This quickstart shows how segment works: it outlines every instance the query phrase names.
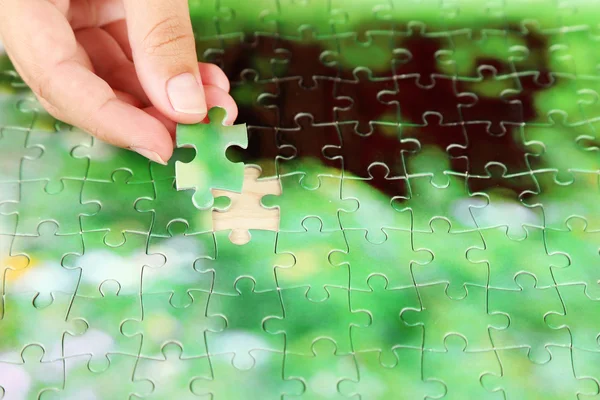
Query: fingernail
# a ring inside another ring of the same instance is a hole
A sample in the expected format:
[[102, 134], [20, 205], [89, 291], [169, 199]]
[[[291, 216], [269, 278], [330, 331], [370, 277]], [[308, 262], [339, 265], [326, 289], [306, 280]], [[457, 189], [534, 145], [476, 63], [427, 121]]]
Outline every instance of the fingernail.
[[167, 165], [167, 164], [156, 152], [142, 148], [136, 147], [131, 147], [130, 149], [149, 159], [150, 160], [163, 165]]
[[190, 73], [184, 73], [170, 79], [167, 83], [167, 92], [171, 105], [175, 111], [188, 114], [197, 114], [202, 115], [207, 113], [207, 108], [202, 89], [194, 76]]

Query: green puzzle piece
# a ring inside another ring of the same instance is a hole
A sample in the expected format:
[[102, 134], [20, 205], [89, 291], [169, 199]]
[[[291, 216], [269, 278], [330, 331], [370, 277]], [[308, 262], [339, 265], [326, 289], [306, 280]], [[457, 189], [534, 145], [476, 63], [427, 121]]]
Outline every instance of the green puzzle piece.
[[197, 357], [207, 355], [206, 335], [208, 331], [217, 332], [222, 331], [226, 325], [226, 319], [219, 315], [211, 316], [207, 315], [209, 294], [201, 291], [190, 291], [188, 304], [178, 304], [173, 302], [173, 297], [171, 293], [151, 294], [143, 296], [142, 301], [143, 313], [141, 318], [134, 318], [123, 321], [120, 331], [127, 337], [139, 336], [143, 339], [139, 356], [147, 358], [156, 358], [160, 357], [162, 349], [169, 342], [181, 343], [186, 357]]
[[92, 144], [92, 136], [81, 130], [65, 126], [56, 132], [52, 133], [41, 131], [33, 131], [29, 133], [27, 140], [27, 148], [32, 149], [36, 149], [40, 153], [38, 157], [24, 157], [21, 170], [21, 180], [37, 180], [53, 177], [56, 181], [59, 177], [73, 179], [85, 179], [88, 173], [89, 158], [76, 158], [72, 155], [75, 149], [82, 149], [89, 148]]
[[169, 178], [154, 181], [154, 190], [155, 198], [151, 199], [147, 198], [140, 198], [135, 204], [135, 208], [142, 213], [152, 213], [153, 217], [151, 233], [152, 237], [169, 237], [169, 226], [174, 222], [184, 222], [187, 226], [187, 234], [192, 234], [212, 231], [212, 214], [213, 210], [225, 211], [230, 206], [231, 202], [230, 198], [223, 196], [216, 197], [212, 205], [205, 209], [197, 209], [193, 204], [193, 194], [188, 191], [178, 191], [175, 186], [176, 182], [174, 178]]
[[[305, 186], [308, 174], [298, 174], [281, 177], [282, 195], [275, 195], [269, 194], [264, 196], [261, 201], [262, 205], [268, 208], [280, 208], [280, 230], [290, 232], [301, 232], [305, 230], [301, 223], [308, 217], [318, 217], [321, 221], [323, 231], [341, 230], [338, 214], [341, 211], [352, 212], [358, 208], [358, 202], [354, 199], [340, 199], [340, 193], [342, 180], [338, 177], [318, 176], [318, 184], [317, 188]], [[300, 197], [304, 201], [297, 201]]]
[[[47, 304], [52, 302], [52, 292], [58, 292], [74, 294], [79, 283], [80, 271], [70, 270], [62, 266], [62, 259], [69, 254], [83, 254], [83, 244], [81, 235], [77, 234], [67, 235], [57, 235], [58, 225], [52, 221], [47, 221], [39, 224], [37, 235], [27, 236], [14, 236], [11, 248], [12, 264], [17, 265], [21, 264], [21, 268], [15, 268], [7, 270], [4, 276], [5, 281], [4, 294], [37, 293], [35, 305]], [[25, 257], [27, 262], [20, 264], [18, 257]], [[40, 264], [39, 260], [48, 260]]]
[[487, 286], [489, 271], [486, 263], [474, 263], [469, 261], [466, 256], [467, 252], [471, 249], [484, 249], [484, 242], [479, 231], [474, 230], [460, 231], [454, 231], [448, 219], [439, 217], [430, 220], [430, 232], [413, 232], [413, 244], [418, 251], [428, 250], [432, 255], [431, 259], [424, 263], [416, 263], [412, 265], [412, 274], [417, 285], [425, 285], [443, 282], [449, 282], [448, 293], [450, 297], [460, 298], [466, 295], [466, 285]]
[[551, 270], [554, 268], [567, 267], [569, 259], [565, 254], [547, 254], [544, 233], [544, 229], [528, 226], [523, 226], [526, 236], [522, 238], [513, 239], [508, 236], [508, 226], [501, 226], [480, 231], [486, 244], [486, 248], [478, 247], [471, 247], [466, 254], [467, 259], [474, 263], [487, 264], [489, 269], [489, 287], [498, 289], [513, 290], [519, 288], [514, 279], [519, 272], [526, 272], [531, 274], [536, 278], [538, 287], [547, 287], [555, 285]]
[[[356, 311], [351, 310], [349, 302], [349, 292], [346, 288], [326, 287], [328, 297], [323, 300], [314, 301], [307, 297], [308, 288], [304, 287], [290, 289], [282, 290], [281, 296], [285, 313], [284, 318], [272, 317], [266, 318], [264, 322], [264, 329], [269, 333], [276, 335], [280, 334], [285, 336], [286, 346], [286, 353], [290, 353], [308, 355], [312, 354], [312, 343], [319, 338], [327, 338], [336, 343], [338, 351], [342, 354], [347, 354], [353, 351], [353, 347], [349, 332], [355, 328], [360, 330], [369, 324], [370, 316], [366, 310]], [[332, 318], [334, 319], [333, 323], [317, 323], [314, 321], [325, 321]]]
[[480, 375], [480, 383], [491, 392], [497, 392], [501, 391], [505, 399], [523, 398], [523, 393], [536, 393], [537, 398], [575, 399], [584, 398], [598, 394], [598, 382], [586, 376], [579, 377], [574, 374], [571, 349], [567, 347], [549, 346], [548, 350], [552, 356], [546, 363], [538, 364], [529, 361], [526, 349], [514, 349], [500, 350], [496, 353], [502, 367], [502, 374], [490, 372]]
[[164, 237], [150, 236], [147, 253], [151, 255], [159, 255], [165, 260], [155, 267], [145, 265], [142, 271], [142, 283], [143, 293], [154, 294], [172, 292], [174, 297], [174, 303], [189, 299], [190, 292], [196, 290], [210, 291], [214, 281], [213, 273], [205, 273], [196, 268], [197, 260], [214, 260], [215, 250], [215, 243], [213, 233], [209, 232], [197, 234], [191, 234], [187, 232], [187, 225], [180, 221], [176, 221], [169, 226], [170, 237]]
[[590, 300], [585, 293], [585, 285], [567, 285], [557, 287], [564, 307], [564, 312], [548, 312], [545, 317], [545, 321], [550, 328], [560, 330], [568, 330], [574, 348], [590, 351], [600, 351], [600, 322], [597, 316], [600, 309], [600, 301], [596, 300]]
[[[390, 289], [414, 286], [414, 271], [423, 264], [431, 263], [433, 257], [430, 251], [419, 249], [413, 250], [412, 238], [413, 233], [409, 231], [388, 229], [382, 231], [386, 236], [386, 241], [375, 244], [368, 241], [368, 230], [345, 230], [344, 233], [349, 251], [345, 252], [339, 251], [332, 247], [329, 253], [331, 264], [335, 266], [348, 264], [350, 272], [350, 288], [354, 290], [368, 291], [370, 288], [367, 282], [372, 275], [379, 274], [385, 276], [388, 281]], [[377, 254], [378, 264], [373, 264], [373, 254]]]
[[[214, 399], [234, 399], [271, 400], [287, 398], [294, 398], [302, 393], [303, 385], [299, 379], [286, 379], [283, 375], [281, 370], [285, 357], [282, 352], [275, 352], [259, 349], [251, 350], [250, 355], [255, 361], [251, 368], [237, 369], [233, 363], [234, 353], [229, 353], [211, 356], [210, 361], [212, 376], [208, 378], [201, 378], [191, 381], [191, 389], [194, 394], [202, 396], [206, 399], [208, 394]], [[253, 390], [248, 390], [251, 386]]]
[[422, 336], [400, 318], [402, 311], [406, 309], [417, 309], [421, 306], [419, 300], [417, 290], [413, 287], [398, 289], [390, 288], [388, 280], [382, 275], [372, 275], [368, 281], [369, 291], [352, 291], [350, 298], [351, 307], [353, 311], [367, 311], [371, 317], [371, 323], [366, 328], [358, 329], [352, 329], [351, 336], [355, 351], [371, 351], [376, 350], [380, 352], [380, 360], [382, 364], [388, 366], [396, 363], [394, 350], [400, 347], [420, 348], [422, 344]]
[[509, 323], [509, 316], [499, 314], [489, 315], [486, 303], [486, 289], [475, 286], [466, 286], [466, 294], [464, 298], [452, 299], [447, 294], [448, 284], [442, 283], [438, 284], [418, 287], [421, 303], [421, 310], [406, 308], [402, 310], [400, 316], [408, 325], [421, 328], [419, 331], [424, 334], [424, 349], [432, 351], [444, 351], [444, 338], [451, 333], [456, 333], [468, 338], [467, 351], [485, 351], [493, 348], [489, 335], [489, 329], [505, 329]]
[[[84, 323], [88, 328], [84, 334], [76, 336], [64, 335], [63, 350], [65, 358], [81, 354], [81, 347], [86, 346], [92, 355], [90, 362], [91, 366], [103, 365], [107, 360], [110, 353], [126, 354], [133, 356], [138, 354], [142, 339], [138, 337], [126, 337], [121, 330], [122, 322], [130, 318], [141, 318], [142, 309], [138, 295], [120, 294], [120, 285], [115, 280], [106, 280], [99, 287], [99, 296], [93, 297], [74, 296], [70, 309], [68, 321], [72, 323]], [[100, 335], [106, 335], [112, 338], [109, 344], [105, 344], [101, 346], [94, 346], [94, 339]], [[93, 313], [89, 310], [104, 310], [99, 313]]]
[[110, 232], [110, 239], [117, 241], [124, 232], [148, 233], [152, 225], [152, 215], [148, 213], [141, 213], [136, 210], [136, 202], [143, 200], [148, 200], [152, 201], [154, 196], [152, 183], [131, 183], [133, 176], [131, 171], [121, 169], [114, 172], [111, 176], [111, 182], [86, 181], [81, 194], [81, 201], [83, 205], [98, 204], [99, 210], [95, 215], [81, 217], [81, 225], [84, 232], [107, 230]]
[[31, 344], [38, 344], [44, 348], [45, 352], [43, 361], [58, 360], [62, 354], [63, 337], [67, 333], [74, 336], [84, 334], [88, 328], [83, 321], [66, 321], [73, 295], [58, 292], [52, 294], [52, 302], [41, 306], [34, 304], [36, 296], [31, 294], [5, 295], [4, 315], [0, 320], [0, 332], [21, 332], [18, 336], [7, 338], [0, 342], [0, 354], [3, 354], [2, 361], [19, 362], [21, 350]]
[[[46, 361], [43, 360], [46, 354], [44, 348], [38, 344], [31, 344], [23, 348], [19, 356], [19, 360], [15, 362], [10, 362], [0, 361], [0, 398], [4, 399], [45, 398], [50, 393], [60, 390], [63, 384], [64, 376], [62, 365], [62, 361], [58, 360]], [[27, 383], [25, 386], [19, 379], [27, 379]]]
[[[548, 345], [571, 346], [571, 338], [566, 329], [552, 329], [547, 323], [549, 316], [563, 315], [563, 306], [558, 292], [555, 287], [543, 288], [537, 288], [537, 282], [533, 276], [527, 273], [521, 273], [514, 278], [520, 290], [502, 290], [490, 289], [488, 294], [489, 314], [507, 315], [510, 319], [510, 323], [507, 329], [499, 330], [490, 330], [490, 336], [496, 348], [509, 348], [524, 347], [529, 348], [529, 357], [532, 362], [539, 363], [549, 362]], [[523, 312], [523, 304], [528, 304], [527, 313]]]
[[114, 399], [147, 397], [142, 395], [152, 391], [153, 383], [147, 380], [139, 379], [134, 380], [134, 372], [139, 362], [137, 357], [129, 355], [112, 353], [107, 355], [105, 364], [100, 368], [93, 368], [91, 361], [91, 355], [85, 354], [64, 358], [65, 368], [64, 386], [61, 390], [49, 392], [47, 396], [43, 396], [41, 400], [80, 398], [85, 395], [89, 398], [107, 398]]
[[[337, 353], [337, 345], [330, 339], [323, 338], [315, 340], [312, 345], [311, 350], [311, 354], [305, 355], [298, 355], [292, 354], [286, 355], [284, 366], [285, 378], [291, 379], [300, 377], [306, 384], [305, 391], [302, 397], [314, 399], [328, 399], [338, 397], [337, 386], [338, 382], [342, 380], [356, 381], [358, 377], [356, 366], [353, 359], [353, 355], [349, 354], [341, 355]], [[322, 375], [330, 376], [326, 382], [319, 378]]]
[[298, 287], [309, 287], [308, 294], [310, 298], [322, 298], [327, 297], [327, 286], [347, 288], [350, 277], [348, 266], [343, 264], [334, 265], [329, 262], [329, 257], [332, 252], [347, 253], [347, 245], [342, 231], [323, 231], [323, 225], [318, 218], [310, 217], [302, 221], [303, 232], [282, 232], [278, 234], [276, 252], [281, 256], [286, 255], [292, 259], [292, 263], [285, 265], [278, 265], [275, 270], [278, 286], [283, 290]]
[[140, 358], [135, 370], [135, 382], [142, 381], [147, 381], [151, 382], [153, 386], [153, 390], [151, 394], [143, 397], [145, 399], [154, 399], [159, 400], [171, 398], [174, 399], [189, 399], [194, 398], [191, 391], [192, 387], [192, 383], [196, 380], [210, 376], [211, 366], [208, 357], [185, 357], [182, 345], [174, 342], [170, 342], [162, 346], [160, 355], [156, 359]]
[[10, 211], [18, 204], [20, 196], [20, 186], [19, 182], [14, 182], [12, 183], [0, 183], [0, 234], [5, 234], [10, 235], [14, 234], [17, 227], [17, 214]]
[[27, 131], [16, 129], [5, 128], [0, 126], [0, 182], [15, 182], [21, 180], [21, 159], [27, 160], [41, 156], [41, 150], [26, 147], [27, 139]]
[[96, 214], [100, 207], [96, 204], [81, 204], [80, 199], [84, 181], [67, 179], [62, 179], [58, 188], [51, 188], [56, 190], [50, 190], [48, 181], [21, 182], [21, 200], [17, 202], [6, 202], [0, 206], [0, 213], [4, 209], [7, 214], [18, 214], [17, 234], [30, 235], [35, 235], [39, 224], [44, 221], [56, 221], [59, 227], [58, 234], [75, 234], [81, 232], [80, 216], [88, 216]]
[[254, 362], [251, 352], [257, 348], [273, 351], [281, 351], [285, 350], [284, 339], [281, 335], [271, 335], [263, 330], [263, 321], [270, 317], [283, 318], [283, 308], [277, 290], [257, 291], [254, 280], [248, 277], [242, 277], [235, 282], [236, 295], [228, 295], [213, 293], [210, 299], [207, 311], [208, 316], [217, 315], [223, 316], [226, 320], [226, 327], [224, 331], [215, 333], [208, 331], [206, 335], [207, 346], [212, 354], [227, 353], [234, 352], [233, 364], [236, 368], [243, 369], [251, 368]]
[[546, 235], [546, 243], [548, 254], [568, 254], [569, 264], [566, 268], [552, 268], [552, 273], [557, 285], [562, 285], [585, 284], [585, 292], [588, 297], [593, 300], [598, 300], [600, 297], [600, 272], [595, 262], [589, 262], [593, 259], [598, 256], [600, 245], [600, 231], [588, 231], [586, 221], [578, 217], [572, 217], [565, 222], [569, 230], [547, 230]]
[[[141, 271], [146, 267], [158, 266], [163, 260], [163, 256], [155, 254], [148, 255], [146, 251], [148, 240], [148, 234], [128, 232], [121, 236], [122, 242], [112, 243], [108, 240], [111, 232], [100, 231], [82, 233], [85, 248], [84, 254], [67, 254], [63, 259], [63, 267], [80, 271], [81, 276], [76, 295], [90, 297], [100, 297], [99, 288], [103, 282], [110, 280], [118, 282], [120, 286], [119, 295], [135, 295], [141, 293]], [[98, 268], [99, 262], [102, 267]]]
[[[214, 257], [199, 257], [194, 264], [194, 269], [199, 272], [210, 273], [215, 279], [211, 289], [213, 293], [236, 295], [239, 291], [234, 287], [241, 277], [251, 277], [255, 282], [255, 291], [260, 292], [278, 289], [276, 275], [278, 268], [288, 268], [294, 266], [295, 258], [292, 254], [276, 252], [275, 243], [279, 238], [276, 232], [264, 230], [250, 230], [251, 241], [240, 245], [232, 243], [229, 239], [230, 231], [221, 231], [213, 233], [216, 246], [216, 253]], [[283, 287], [280, 282], [279, 288]]]
[[227, 148], [234, 145], [244, 148], [249, 144], [245, 124], [230, 126], [222, 125], [228, 115], [225, 110], [217, 106], [208, 111], [209, 124], [177, 125], [177, 147], [193, 147], [196, 151], [196, 157], [189, 163], [176, 162], [177, 190], [194, 189], [193, 203], [198, 208], [203, 209], [211, 206], [214, 200], [210, 190], [218, 189], [236, 192], [241, 192], [244, 178], [244, 165], [240, 163], [234, 163], [228, 160], [224, 153]]
[[346, 380], [340, 380], [339, 385], [340, 392], [348, 397], [356, 398], [358, 394], [362, 400], [376, 400], [394, 398], [399, 393], [411, 393], [411, 398], [420, 399], [437, 399], [442, 397], [445, 392], [444, 384], [436, 380], [424, 381], [423, 376], [423, 350], [419, 348], [399, 347], [393, 351], [396, 357], [395, 365], [390, 366], [382, 365], [380, 357], [381, 353], [377, 351], [357, 352], [355, 356], [358, 369], [359, 377], [358, 381]]
[[430, 351], [424, 352], [423, 363], [425, 380], [436, 382], [446, 385], [446, 393], [443, 399], [456, 399], [456, 400], [481, 398], [503, 400], [502, 393], [487, 393], [479, 380], [482, 374], [500, 374], [501, 368], [496, 356], [493, 351], [481, 352], [471, 352], [467, 350], [467, 337], [455, 334], [450, 334], [444, 338], [444, 351]]
[[148, 159], [133, 151], [116, 147], [95, 138], [91, 146], [87, 145], [82, 145], [75, 148], [71, 152], [73, 157], [82, 159], [89, 158], [89, 166], [87, 172], [86, 179], [96, 181], [111, 182], [113, 173], [118, 170], [125, 170], [131, 173], [130, 183], [142, 183], [151, 181], [150, 170], [150, 163]]

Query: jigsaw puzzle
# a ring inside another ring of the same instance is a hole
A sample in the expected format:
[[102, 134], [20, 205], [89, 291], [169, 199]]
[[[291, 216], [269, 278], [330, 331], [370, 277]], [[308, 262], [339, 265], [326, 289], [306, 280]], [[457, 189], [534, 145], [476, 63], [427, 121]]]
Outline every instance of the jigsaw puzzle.
[[0, 399], [126, 399], [133, 398], [292, 399], [392, 399], [579, 399], [600, 397], [600, 4], [596, 0], [189, 0], [200, 61], [216, 63], [227, 73], [240, 113], [235, 125], [223, 126], [226, 115], [219, 107], [210, 110], [208, 123], [178, 127], [177, 148], [167, 166], [156, 164], [132, 152], [111, 147], [53, 118], [42, 109], [20, 78], [6, 55], [0, 55]]

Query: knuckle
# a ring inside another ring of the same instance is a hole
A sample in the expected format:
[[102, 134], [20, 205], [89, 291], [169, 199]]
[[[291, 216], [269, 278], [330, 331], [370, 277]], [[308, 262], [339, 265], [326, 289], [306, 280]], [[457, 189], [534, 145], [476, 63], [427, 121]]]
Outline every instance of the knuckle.
[[152, 27], [142, 40], [142, 47], [145, 53], [149, 55], [168, 56], [175, 56], [181, 53], [182, 50], [194, 45], [194, 39], [192, 31], [188, 32], [180, 18], [174, 16], [170, 16], [161, 20]]
[[105, 132], [97, 126], [96, 125], [92, 125], [88, 127], [87, 131], [93, 136], [103, 142], [107, 142], [107, 136]]
[[81, 127], [91, 135], [103, 142], [108, 142], [107, 138], [108, 138], [107, 132], [103, 129], [96, 123], [92, 120], [87, 120], [81, 124]]
[[53, 84], [53, 80], [50, 74], [40, 74], [33, 78], [29, 84], [31, 89], [42, 103], [52, 103], [51, 98], [52, 98]]
[[[48, 113], [49, 114], [56, 119], [61, 120], [65, 120], [65, 119], [59, 108], [56, 107], [42, 98], [39, 97], [39, 96], [35, 96], [37, 97], [39, 102], [42, 106]], [[67, 122], [69, 121], [64, 121]]]
[[[98, 122], [100, 122], [95, 118], [91, 116], [86, 118], [82, 121], [82, 126], [88, 133], [102, 141], [106, 141], [107, 135], [104, 129], [103, 130]], [[103, 107], [105, 103], [96, 109], [100, 110]], [[92, 115], [96, 115], [95, 111]]]

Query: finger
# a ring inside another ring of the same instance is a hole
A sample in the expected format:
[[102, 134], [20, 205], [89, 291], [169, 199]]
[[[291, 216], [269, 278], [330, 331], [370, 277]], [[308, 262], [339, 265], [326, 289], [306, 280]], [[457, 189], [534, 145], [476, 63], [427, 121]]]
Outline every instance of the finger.
[[[224, 124], [232, 125], [237, 117], [238, 113], [237, 105], [231, 96], [221, 88], [214, 86], [205, 86], [204, 88], [206, 95], [207, 103], [209, 107], [219, 106], [225, 108], [227, 111], [227, 118]], [[148, 107], [143, 110], [164, 124], [170, 134], [174, 137], [176, 130], [176, 123], [162, 114], [154, 107]], [[207, 118], [202, 122], [208, 122]]]
[[[77, 30], [92, 27], [97, 27], [109, 24], [116, 21], [125, 19], [125, 11], [121, 0], [103, 0], [99, 1], [81, 0], [70, 0], [70, 5], [67, 1], [68, 6], [66, 16], [73, 30]], [[60, 2], [64, 4], [65, 0]]]
[[203, 87], [205, 89], [207, 105], [209, 109], [213, 107], [218, 106], [224, 108], [227, 112], [227, 117], [225, 121], [225, 125], [232, 125], [235, 121], [237, 117], [238, 113], [238, 109], [236, 104], [234, 100], [231, 95], [221, 88], [216, 86], [207, 86], [209, 85]]
[[114, 90], [114, 92], [117, 98], [118, 99], [124, 102], [137, 108], [141, 108], [145, 106], [144, 105], [141, 100], [134, 96], [129, 93], [123, 92], [118, 90]]
[[[85, 130], [107, 142], [134, 150], [155, 161], [164, 163], [172, 155], [172, 142], [167, 130], [159, 121], [140, 110], [118, 99], [109, 85], [98, 77], [89, 69], [88, 60], [78, 46], [73, 32], [67, 20], [52, 4], [45, 0], [31, 0], [24, 2], [17, 0], [4, 0], [3, 11], [0, 15], [0, 35], [3, 39], [19, 73], [40, 99], [51, 105], [50, 110], [55, 117]], [[19, 22], [27, 20], [27, 25]]]
[[149, 101], [145, 93], [138, 80], [133, 63], [126, 57], [121, 48], [112, 36], [102, 29], [97, 27], [80, 30], [76, 32], [76, 37], [79, 42], [87, 52], [94, 67], [96, 74], [110, 85], [114, 89], [129, 93], [139, 99], [142, 104], [148, 105]]
[[150, 106], [143, 109], [146, 113], [155, 118], [163, 124], [171, 135], [172, 139], [176, 138], [175, 137], [177, 123], [171, 120], [165, 116], [158, 110], [154, 106]]
[[226, 75], [221, 68], [214, 64], [208, 63], [199, 63], [199, 69], [202, 79], [204, 86], [216, 86], [222, 89], [227, 92], [231, 91], [230, 90], [230, 84], [229, 80]]
[[126, 56], [129, 60], [133, 61], [132, 51], [127, 32], [126, 20], [122, 19], [124, 20], [119, 20], [104, 26], [102, 28], [112, 36], [119, 45]]
[[[118, 99], [137, 108], [142, 108], [143, 106], [140, 100], [128, 93], [123, 92], [119, 91], [115, 91], [115, 94]], [[43, 99], [38, 99], [44, 108], [52, 114], [56, 114], [56, 115], [60, 114], [60, 111]], [[56, 119], [61, 119], [60, 117]]]
[[124, 0], [129, 39], [132, 47], [134, 63], [141, 84], [153, 105], [162, 113], [174, 121], [188, 124], [202, 121], [207, 113], [206, 102], [199, 70], [187, 0]]

